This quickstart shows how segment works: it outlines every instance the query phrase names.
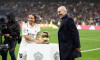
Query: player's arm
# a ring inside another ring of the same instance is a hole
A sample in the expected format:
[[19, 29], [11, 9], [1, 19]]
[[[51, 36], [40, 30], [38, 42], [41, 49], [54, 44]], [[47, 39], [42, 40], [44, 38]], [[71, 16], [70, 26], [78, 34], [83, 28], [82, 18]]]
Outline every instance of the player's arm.
[[71, 27], [70, 30], [72, 33], [73, 42], [76, 49], [76, 50], [80, 52], [80, 44], [79, 33], [77, 29], [73, 19], [71, 17], [69, 21], [68, 19], [68, 26]]
[[27, 35], [24, 35], [24, 37], [25, 39], [33, 42], [38, 43], [38, 41], [32, 38]]
[[24, 24], [22, 27], [22, 34], [25, 39], [29, 41], [31, 41], [37, 43], [38, 43], [38, 41], [28, 36], [28, 31], [26, 26]]

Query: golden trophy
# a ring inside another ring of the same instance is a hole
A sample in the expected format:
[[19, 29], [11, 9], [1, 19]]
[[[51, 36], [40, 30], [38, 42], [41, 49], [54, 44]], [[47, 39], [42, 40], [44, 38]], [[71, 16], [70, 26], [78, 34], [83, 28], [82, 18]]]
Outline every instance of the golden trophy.
[[45, 44], [49, 44], [49, 40], [50, 34], [47, 32], [42, 32], [41, 36], [43, 40], [43, 42], [41, 43]]

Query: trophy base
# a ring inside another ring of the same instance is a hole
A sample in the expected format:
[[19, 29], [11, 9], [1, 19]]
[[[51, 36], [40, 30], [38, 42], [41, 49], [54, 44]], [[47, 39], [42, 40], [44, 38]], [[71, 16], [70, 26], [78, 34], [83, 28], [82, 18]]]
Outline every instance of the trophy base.
[[49, 41], [44, 41], [41, 43], [45, 44], [49, 44]]

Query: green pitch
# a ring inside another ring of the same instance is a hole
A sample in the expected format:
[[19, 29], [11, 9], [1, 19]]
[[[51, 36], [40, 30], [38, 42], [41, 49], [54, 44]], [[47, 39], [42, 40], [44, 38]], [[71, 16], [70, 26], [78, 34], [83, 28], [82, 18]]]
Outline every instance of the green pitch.
[[[85, 52], [82, 52], [82, 57], [80, 58], [75, 59], [78, 60], [99, 60], [100, 58], [100, 34], [100, 30], [79, 30], [80, 38], [81, 46], [81, 50]], [[53, 43], [58, 43], [58, 39], [57, 35], [58, 33], [58, 29], [47, 28], [43, 29], [45, 28], [41, 28], [41, 32], [46, 31], [48, 31], [50, 34], [50, 42]], [[17, 57], [19, 48], [20, 45], [18, 43], [15, 50], [16, 57]], [[10, 58], [9, 52], [8, 55], [8, 60], [12, 60]], [[99, 48], [98, 50], [90, 50], [92, 49], [97, 49], [95, 48]], [[0, 55], [0, 60], [2, 60], [2, 58]], [[85, 50], [89, 50], [90, 51], [87, 51]]]

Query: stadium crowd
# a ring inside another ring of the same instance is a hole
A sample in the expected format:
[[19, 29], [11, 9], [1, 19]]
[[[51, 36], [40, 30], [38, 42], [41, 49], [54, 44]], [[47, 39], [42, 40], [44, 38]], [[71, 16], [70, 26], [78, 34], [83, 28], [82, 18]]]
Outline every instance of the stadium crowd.
[[69, 16], [73, 18], [75, 22], [75, 23], [79, 25], [79, 24], [84, 25], [100, 25], [100, 5], [99, 7], [100, 2], [80, 2], [82, 1], [76, 2], [72, 2], [64, 1], [62, 2], [58, 1], [60, 2], [56, 1], [58, 2], [54, 1], [56, 2], [52, 1], [51, 2], [49, 1], [44, 2], [42, 1], [36, 1], [38, 2], [32, 1], [13, 1], [11, 2], [0, 2], [0, 9], [12, 9], [17, 10], [18, 14], [19, 13], [16, 17], [19, 21], [26, 21], [27, 19], [27, 14], [31, 13], [35, 13], [38, 17], [38, 22], [36, 23], [42, 24], [40, 23], [45, 24], [49, 24], [51, 20], [53, 20], [51, 21], [55, 24], [57, 24], [59, 20], [59, 17], [56, 11], [57, 11], [57, 8], [62, 5], [67, 6], [65, 7], [69, 10], [68, 11]]

